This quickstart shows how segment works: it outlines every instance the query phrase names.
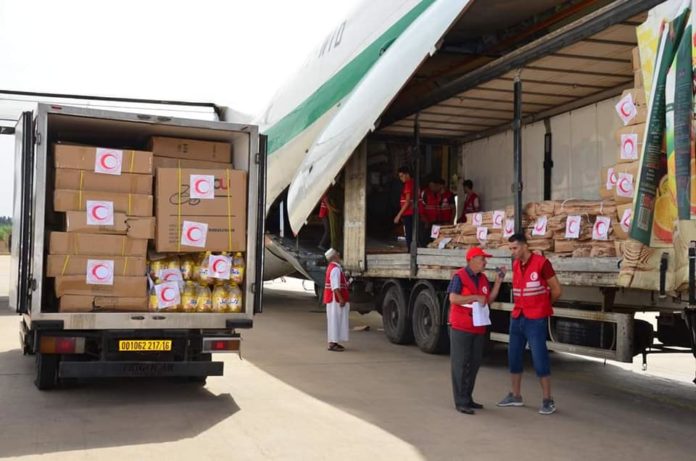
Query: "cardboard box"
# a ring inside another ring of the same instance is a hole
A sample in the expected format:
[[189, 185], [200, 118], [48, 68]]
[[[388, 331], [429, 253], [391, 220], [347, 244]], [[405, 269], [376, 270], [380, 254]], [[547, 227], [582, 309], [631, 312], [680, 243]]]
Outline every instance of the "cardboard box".
[[70, 295], [65, 295], [59, 299], [59, 312], [68, 313], [74, 313], [100, 311], [129, 312], [144, 312], [148, 311], [148, 297], [131, 297], [127, 298], [121, 297], [90, 296]]
[[206, 243], [204, 248], [184, 245], [180, 245], [182, 226], [179, 225], [178, 215], [158, 215], [157, 222], [156, 252], [190, 252], [213, 251], [246, 251], [246, 214], [232, 216], [228, 221], [228, 217], [192, 216], [183, 216], [181, 220], [199, 222], [207, 224], [208, 230], [206, 237]]
[[[69, 145], [63, 144], [54, 144], [54, 162], [55, 168], [75, 169], [80, 170], [94, 171], [97, 147]], [[122, 173], [153, 174], [153, 157], [151, 152], [135, 150], [122, 150], [123, 154], [122, 163]]]
[[109, 235], [78, 233], [56, 232], [50, 232], [49, 254], [56, 255], [77, 255], [106, 256], [133, 256], [142, 257], [146, 255], [147, 249], [147, 240], [143, 239], [131, 239], [125, 236], [117, 235]]
[[153, 197], [149, 195], [92, 191], [66, 190], [55, 190], [54, 195], [54, 211], [66, 212], [69, 211], [85, 211], [87, 200], [100, 201], [112, 201], [114, 206], [114, 212], [119, 212], [124, 213], [129, 216], [149, 217], [153, 215]]
[[[642, 124], [631, 125], [619, 128], [615, 133], [615, 138], [619, 147], [617, 153], [617, 163], [628, 163], [636, 161], [640, 159], [642, 155], [646, 125], [645, 123], [640, 123]], [[625, 149], [629, 153], [632, 146], [627, 144], [633, 143], [635, 139], [635, 144], [633, 147], [634, 151], [637, 156], [637, 159], [626, 159], [622, 158], [622, 154]], [[622, 143], [622, 138], [623, 136], [627, 143], [625, 147]], [[636, 135], [634, 136], [628, 137], [628, 135]]]
[[55, 170], [55, 189], [60, 189], [125, 193], [151, 195], [153, 191], [153, 176], [144, 174], [134, 174], [110, 175], [95, 173], [91, 171], [67, 169], [61, 169]]
[[55, 278], [55, 290], [57, 298], [67, 295], [96, 296], [106, 296], [131, 298], [147, 296], [147, 277], [143, 276], [139, 277], [114, 277], [114, 285], [95, 285], [87, 284], [85, 276], [81, 275], [75, 276], [60, 276]]
[[108, 259], [114, 261], [114, 274], [120, 276], [142, 276], [146, 274], [147, 268], [146, 257], [128, 257], [114, 256], [110, 257], [96, 256], [48, 255], [47, 259], [47, 263], [45, 272], [47, 277], [67, 276], [76, 275], [86, 276], [87, 262], [90, 259]]
[[149, 146], [154, 155], [165, 157], [184, 159], [199, 160], [223, 163], [232, 163], [232, 150], [231, 143], [178, 138], [164, 137], [156, 136], [151, 138]]
[[642, 69], [638, 69], [633, 71], [634, 77], [634, 87], [639, 88], [644, 88], [644, 84], [643, 77]]
[[191, 168], [208, 169], [233, 168], [232, 163], [223, 163], [208, 161], [170, 158], [168, 157], [154, 156], [153, 162], [155, 171], [159, 168]]
[[625, 89], [620, 97], [623, 98], [629, 94], [631, 94], [634, 104], [639, 107], [644, 106], [647, 110], [647, 105], [645, 92], [644, 88], [634, 88], [630, 89]]
[[73, 232], [99, 234], [110, 234], [125, 235], [134, 239], [155, 239], [155, 217], [130, 217], [123, 213], [114, 213], [114, 226], [87, 225], [87, 216], [85, 211], [68, 211], [66, 214], [66, 232]]
[[640, 124], [636, 124], [619, 128], [615, 132], [615, 139], [618, 146], [621, 146], [621, 139], [622, 135], [632, 134], [636, 134], [639, 140], [640, 148], [642, 145], [646, 127], [646, 123], [642, 123]]
[[[247, 175], [245, 171], [224, 169], [217, 170], [197, 169], [159, 168], [157, 172], [156, 181], [156, 215], [159, 226], [161, 217], [170, 216], [232, 216], [239, 217], [246, 216], [247, 190]], [[199, 175], [211, 175], [215, 177], [215, 199], [190, 199], [190, 178], [192, 174]]]

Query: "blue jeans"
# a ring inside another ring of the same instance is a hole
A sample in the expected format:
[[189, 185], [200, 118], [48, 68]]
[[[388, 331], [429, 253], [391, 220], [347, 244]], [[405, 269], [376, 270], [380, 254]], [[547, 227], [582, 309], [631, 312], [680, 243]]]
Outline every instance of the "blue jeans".
[[549, 355], [546, 343], [548, 324], [548, 318], [536, 319], [528, 319], [521, 315], [517, 318], [510, 318], [510, 334], [508, 350], [509, 369], [511, 374], [521, 374], [523, 371], [523, 362], [525, 346], [528, 342], [531, 351], [534, 368], [539, 379], [550, 375], [550, 362]]

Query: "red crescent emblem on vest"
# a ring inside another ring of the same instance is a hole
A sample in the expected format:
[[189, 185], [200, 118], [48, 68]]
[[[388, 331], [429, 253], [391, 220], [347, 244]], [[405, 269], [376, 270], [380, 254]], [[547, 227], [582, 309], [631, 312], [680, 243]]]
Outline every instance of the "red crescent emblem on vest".
[[107, 153], [101, 157], [100, 162], [101, 166], [106, 170], [113, 170], [117, 165], [117, 160], [115, 156], [115, 155]]
[[617, 187], [618, 187], [620, 191], [627, 194], [631, 192], [631, 182], [628, 178], [627, 176], [623, 176], [618, 182]]
[[194, 190], [199, 194], [203, 195], [207, 194], [210, 190], [210, 186], [209, 182], [204, 179], [198, 179], [194, 184]]
[[92, 274], [96, 280], [104, 280], [108, 277], [109, 273], [109, 269], [103, 264], [98, 264], [92, 267]]
[[530, 279], [533, 281], [537, 281], [539, 277], [539, 276], [537, 272], [532, 272], [530, 275]]
[[161, 297], [162, 301], [166, 302], [170, 302], [174, 300], [175, 298], [174, 294], [170, 296], [166, 293], [172, 292], [174, 290], [170, 287], [165, 287], [161, 292]]
[[481, 290], [484, 294], [488, 294], [488, 287], [484, 286], [483, 286]]

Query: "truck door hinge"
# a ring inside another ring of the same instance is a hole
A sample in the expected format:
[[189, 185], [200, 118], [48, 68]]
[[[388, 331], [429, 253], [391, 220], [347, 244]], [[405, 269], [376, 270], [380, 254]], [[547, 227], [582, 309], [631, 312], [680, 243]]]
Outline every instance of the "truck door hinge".
[[38, 127], [35, 129], [34, 138], [36, 145], [41, 145], [42, 139], [41, 133], [38, 131]]
[[260, 153], [256, 153], [255, 156], [255, 162], [256, 164], [260, 164], [261, 155]]

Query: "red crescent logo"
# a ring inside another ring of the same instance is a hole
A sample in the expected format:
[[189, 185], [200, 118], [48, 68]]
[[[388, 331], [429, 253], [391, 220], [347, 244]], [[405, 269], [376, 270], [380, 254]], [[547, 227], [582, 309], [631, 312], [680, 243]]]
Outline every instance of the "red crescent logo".
[[201, 229], [197, 227], [191, 227], [187, 230], [186, 235], [188, 240], [193, 242], [197, 242], [200, 241], [201, 237]]
[[629, 211], [625, 213], [623, 218], [622, 223], [626, 228], [630, 227], [632, 215], [633, 214]]
[[542, 222], [540, 222], [536, 225], [535, 230], [538, 232], [543, 232], [544, 230], [544, 223]]
[[[213, 264], [213, 272], [218, 273], [222, 273], [226, 268], [226, 264], [224, 260], [220, 259], [217, 259]], [[219, 269], [219, 265], [222, 264], [222, 269]]]
[[616, 185], [617, 181], [618, 181], [618, 177], [615, 171], [610, 171], [609, 174], [609, 180], [610, 184], [615, 185]]
[[513, 230], [514, 228], [512, 223], [508, 223], [505, 228], [505, 231], [508, 232], [513, 232]]
[[630, 105], [628, 99], [621, 104], [620, 110], [622, 115], [626, 117], [630, 116], [632, 112], [632, 109]]
[[109, 271], [107, 267], [103, 264], [98, 264], [92, 267], [92, 275], [98, 280], [104, 280], [108, 277], [109, 273]]
[[484, 286], [482, 287], [482, 291], [484, 294], [488, 294], [488, 287]]
[[117, 161], [116, 157], [112, 154], [106, 154], [101, 157], [100, 162], [101, 166], [106, 170], [112, 170], [116, 167], [117, 163]]
[[99, 210], [106, 210], [105, 206], [101, 205], [97, 205], [92, 208], [92, 216], [95, 220], [102, 221], [106, 219], [106, 211], [104, 213], [100, 213]]
[[175, 298], [173, 294], [171, 297], [168, 297], [167, 293], [174, 290], [170, 287], [165, 287], [161, 292], [161, 297], [162, 301], [166, 302], [170, 302], [174, 300]]
[[530, 274], [530, 278], [533, 282], [534, 281], [538, 280], [538, 274], [537, 272], [533, 272]]
[[574, 220], [571, 220], [569, 224], [569, 232], [571, 233], [575, 233], [577, 229], [578, 222]]
[[606, 223], [603, 221], [597, 221], [596, 224], [596, 230], [597, 232], [600, 236], [605, 234], [606, 230]]
[[628, 155], [629, 154], [631, 154], [634, 150], [635, 145], [632, 139], [630, 137], [625, 140], [624, 145], [624, 153]]
[[198, 179], [194, 184], [194, 190], [199, 194], [203, 195], [207, 194], [210, 190], [210, 186], [209, 182], [204, 179]]
[[495, 224], [498, 225], [502, 225], [502, 221], [503, 217], [501, 214], [497, 214], [499, 215], [496, 215]]
[[174, 273], [167, 273], [164, 278], [164, 281], [169, 281], [176, 280], [176, 279], [172, 277], [174, 277], [177, 275]]
[[630, 187], [631, 182], [628, 179], [628, 178], [624, 176], [619, 181], [617, 186], [621, 192], [625, 193], [629, 193], [631, 192]]

